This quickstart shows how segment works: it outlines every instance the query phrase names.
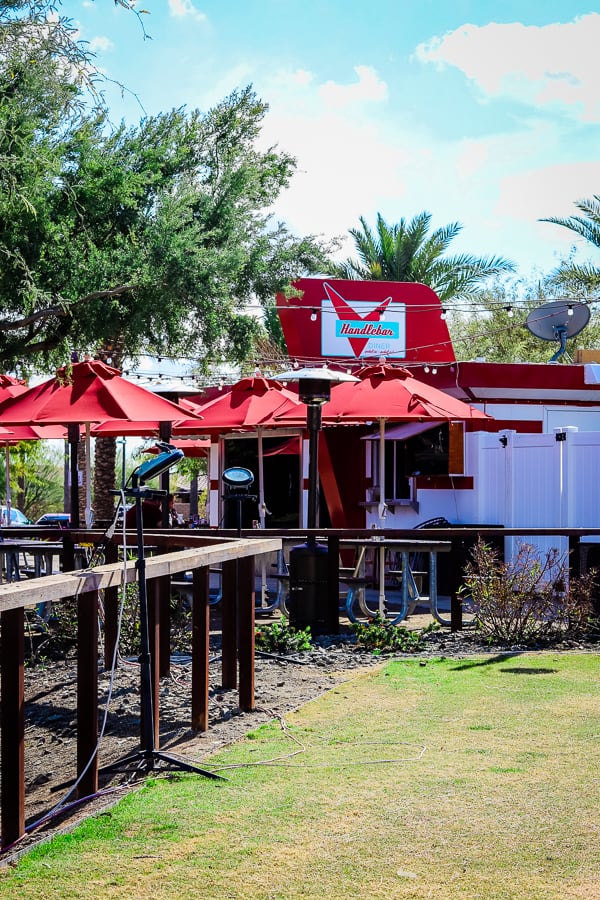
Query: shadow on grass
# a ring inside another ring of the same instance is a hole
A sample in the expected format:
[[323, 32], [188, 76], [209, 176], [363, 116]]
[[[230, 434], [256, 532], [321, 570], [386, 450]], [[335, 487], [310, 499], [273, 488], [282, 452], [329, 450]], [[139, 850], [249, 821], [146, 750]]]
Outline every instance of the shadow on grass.
[[[501, 653], [482, 660], [467, 660], [458, 665], [452, 667], [452, 671], [461, 671], [484, 666], [495, 665], [518, 656], [527, 651], [513, 651], [511, 652]], [[559, 670], [551, 668], [528, 666], [501, 667], [500, 671], [505, 673], [521, 675], [528, 675], [551, 674], [555, 673]]]
[[499, 671], [514, 674], [524, 674], [528, 675], [551, 674], [558, 672], [558, 670], [554, 668], [532, 667], [512, 667], [510, 668], [503, 668]]
[[460, 671], [480, 667], [494, 665], [519, 656], [526, 651], [512, 651], [510, 652], [502, 653], [483, 659], [467, 660], [458, 665], [452, 667], [452, 671]]

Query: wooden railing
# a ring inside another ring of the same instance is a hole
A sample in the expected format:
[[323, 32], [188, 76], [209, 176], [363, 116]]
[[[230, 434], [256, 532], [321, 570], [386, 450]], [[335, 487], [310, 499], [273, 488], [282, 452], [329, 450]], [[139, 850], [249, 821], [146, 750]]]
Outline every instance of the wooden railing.
[[[128, 583], [137, 580], [136, 560], [101, 565], [88, 570], [64, 571], [58, 574], [0, 585], [1, 661], [1, 734], [2, 784], [1, 809], [2, 847], [8, 846], [25, 834], [24, 612], [26, 607], [49, 601], [56, 603], [75, 596], [77, 601], [77, 776], [81, 778], [76, 791], [79, 798], [93, 794], [98, 790], [98, 619], [99, 592], [104, 590], [110, 619], [112, 602], [124, 580]], [[208, 728], [209, 592], [209, 571], [212, 566], [222, 566], [222, 687], [235, 688], [239, 684], [239, 704], [243, 711], [254, 709], [254, 557], [280, 550], [281, 540], [254, 534], [250, 538], [222, 538], [193, 536], [188, 533], [178, 539], [186, 544], [200, 542], [205, 545], [147, 557], [145, 561], [153, 664], [154, 747], [159, 747], [159, 702], [161, 598], [160, 584], [178, 573], [193, 570], [192, 633], [191, 637], [192, 669], [191, 727], [198, 732]], [[99, 540], [98, 534], [70, 532], [62, 535], [65, 545], [64, 562], [79, 537]], [[177, 540], [175, 535], [147, 534], [148, 544], [162, 544], [164, 539]], [[109, 630], [104, 639], [114, 648], [114, 633]]]
[[[117, 562], [122, 536], [118, 534], [103, 548], [107, 563], [88, 570], [73, 570], [76, 546], [103, 542], [101, 531], [2, 529], [15, 537], [45, 537], [63, 542], [62, 573], [37, 579], [0, 584], [1, 661], [1, 728], [2, 784], [1, 807], [2, 846], [7, 846], [23, 835], [25, 826], [24, 746], [24, 609], [43, 601], [58, 602], [77, 595], [78, 617], [77, 703], [77, 772], [80, 776], [98, 744], [98, 593], [104, 591], [104, 665], [108, 668], [112, 662], [117, 634], [118, 594], [125, 573], [127, 583], [137, 580], [136, 561]], [[299, 543], [307, 539], [306, 529], [227, 531], [208, 529], [174, 529], [145, 532], [145, 541], [154, 554], [146, 559], [153, 664], [154, 728], [156, 748], [159, 736], [159, 677], [168, 673], [170, 657], [169, 611], [170, 607], [170, 576], [193, 570], [191, 728], [203, 732], [208, 726], [209, 568], [222, 566], [222, 685], [231, 690], [239, 686], [239, 707], [247, 712], [254, 708], [254, 557], [280, 550], [283, 538], [297, 537]], [[567, 529], [555, 528], [503, 528], [496, 526], [456, 526], [419, 530], [419, 538], [451, 541], [452, 549], [449, 555], [449, 592], [451, 600], [451, 629], [462, 628], [461, 581], [466, 548], [479, 536], [491, 541], [526, 535], [568, 537], [571, 569], [579, 573], [581, 537], [600, 536], [600, 528]], [[332, 603], [338, 608], [338, 554], [340, 538], [383, 536], [399, 539], [415, 539], [415, 529], [316, 529], [312, 535], [329, 543], [331, 561], [328, 592]], [[77, 787], [80, 796], [92, 795], [98, 787], [98, 760], [96, 756]], [[128, 531], [125, 544], [135, 555], [136, 535]]]

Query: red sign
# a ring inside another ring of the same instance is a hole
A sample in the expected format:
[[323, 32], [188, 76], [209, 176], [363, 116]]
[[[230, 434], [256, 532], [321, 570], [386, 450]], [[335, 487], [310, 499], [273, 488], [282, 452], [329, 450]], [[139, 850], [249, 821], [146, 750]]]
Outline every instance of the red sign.
[[277, 307], [289, 355], [305, 362], [321, 359], [355, 360], [360, 362], [376, 360], [380, 357], [408, 362], [449, 363], [456, 361], [440, 300], [428, 286], [412, 283], [306, 278], [293, 283], [299, 293], [293, 297], [277, 296]]

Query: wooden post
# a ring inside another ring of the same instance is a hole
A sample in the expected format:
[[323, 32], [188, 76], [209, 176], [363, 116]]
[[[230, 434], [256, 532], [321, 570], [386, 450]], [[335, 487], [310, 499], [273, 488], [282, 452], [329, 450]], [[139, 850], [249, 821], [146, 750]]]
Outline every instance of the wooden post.
[[160, 647], [160, 608], [158, 600], [158, 579], [147, 580], [148, 618], [149, 642], [151, 661], [152, 705], [155, 749], [159, 749], [160, 696], [160, 678], [159, 669]]
[[340, 597], [339, 574], [339, 537], [332, 535], [328, 537], [328, 600], [327, 621], [329, 624], [329, 633], [336, 634], [339, 632], [339, 619]]
[[449, 566], [450, 570], [450, 627], [452, 632], [462, 630], [463, 625], [462, 614], [462, 600], [459, 593], [461, 577], [461, 562], [463, 554], [463, 550], [462, 539], [453, 537], [452, 536]]
[[1, 737], [0, 742], [2, 765], [1, 826], [2, 832], [2, 846], [6, 847], [25, 834], [24, 718], [24, 608], [4, 611], [1, 615]]
[[157, 583], [158, 602], [160, 610], [159, 621], [159, 657], [160, 661], [159, 670], [160, 677], [167, 677], [170, 673], [171, 641], [171, 577], [168, 575], [156, 579]]
[[[112, 668], [117, 637], [118, 629], [119, 587], [107, 587], [104, 592], [104, 666], [108, 671]], [[118, 546], [112, 543], [108, 543], [105, 549], [105, 560], [107, 564], [116, 563], [118, 560]], [[115, 665], [117, 665], [118, 657], [115, 661]]]
[[80, 594], [77, 599], [77, 631], [78, 635], [77, 652], [77, 775], [82, 777], [77, 789], [77, 797], [89, 796], [98, 790], [98, 759], [97, 752], [98, 730], [98, 591], [91, 591]]
[[226, 689], [235, 689], [237, 685], [237, 626], [236, 603], [238, 573], [237, 560], [223, 562], [222, 569], [222, 584], [221, 617], [222, 639], [221, 645], [222, 653], [222, 687]]
[[238, 611], [239, 633], [239, 704], [242, 711], [246, 712], [253, 711], [255, 702], [254, 689], [255, 631], [254, 577], [255, 567], [253, 557], [246, 557], [238, 560]]
[[193, 731], [207, 731], [209, 722], [209, 651], [210, 617], [209, 595], [210, 585], [210, 573], [209, 566], [193, 569], [192, 626], [192, 721], [191, 726]]

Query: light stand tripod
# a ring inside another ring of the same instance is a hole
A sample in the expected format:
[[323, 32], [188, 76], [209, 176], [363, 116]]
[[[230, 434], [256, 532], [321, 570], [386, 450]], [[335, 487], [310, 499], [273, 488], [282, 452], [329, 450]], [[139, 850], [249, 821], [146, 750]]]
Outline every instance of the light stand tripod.
[[129, 767], [135, 763], [147, 772], [155, 771], [158, 763], [163, 762], [183, 771], [199, 774], [212, 779], [222, 779], [219, 775], [186, 762], [169, 754], [156, 749], [154, 734], [151, 661], [148, 620], [148, 607], [143, 528], [143, 499], [151, 497], [165, 496], [167, 492], [151, 490], [145, 486], [145, 482], [156, 477], [176, 463], [184, 455], [181, 450], [163, 444], [164, 451], [154, 459], [143, 463], [132, 473], [132, 487], [122, 489], [126, 495], [134, 498], [136, 513], [137, 554], [136, 567], [138, 574], [140, 618], [140, 684], [142, 731], [142, 746], [140, 750], [127, 756], [115, 763], [103, 768], [103, 773]]

